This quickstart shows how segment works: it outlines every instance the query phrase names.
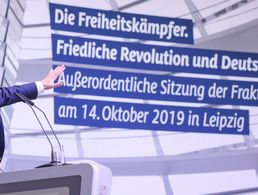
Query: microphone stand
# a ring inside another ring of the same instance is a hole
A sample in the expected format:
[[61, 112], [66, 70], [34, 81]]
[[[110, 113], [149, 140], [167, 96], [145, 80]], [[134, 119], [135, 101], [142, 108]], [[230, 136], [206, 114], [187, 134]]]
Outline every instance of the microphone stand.
[[[57, 136], [45, 113], [39, 107], [35, 105], [33, 101], [32, 101], [28, 98], [22, 94], [15, 92], [15, 93], [25, 104], [29, 105], [29, 106], [32, 110], [46, 137], [51, 147], [51, 162], [50, 162], [46, 164], [40, 165], [35, 168], [39, 168], [48, 167], [54, 166], [67, 165], [65, 158], [64, 151], [64, 149], [59, 140], [57, 137]], [[59, 158], [61, 155], [61, 159], [58, 160], [57, 156], [57, 152], [55, 151], [52, 143], [44, 128], [37, 115], [34, 109], [33, 110], [33, 106], [39, 110], [44, 116], [55, 138], [59, 146], [60, 153], [59, 151]]]

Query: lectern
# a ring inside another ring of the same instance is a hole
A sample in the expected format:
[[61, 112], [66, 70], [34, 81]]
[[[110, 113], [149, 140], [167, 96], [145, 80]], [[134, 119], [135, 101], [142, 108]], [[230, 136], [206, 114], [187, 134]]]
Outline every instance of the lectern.
[[66, 165], [49, 167], [27, 170], [12, 172], [0, 173], [0, 195], [110, 195], [112, 179], [112, 174], [109, 168], [106, 167], [93, 161], [84, 161], [83, 163], [77, 164]]

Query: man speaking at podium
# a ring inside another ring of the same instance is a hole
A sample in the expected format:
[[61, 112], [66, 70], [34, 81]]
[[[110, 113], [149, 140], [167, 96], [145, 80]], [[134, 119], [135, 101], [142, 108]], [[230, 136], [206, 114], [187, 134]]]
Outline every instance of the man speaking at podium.
[[[60, 65], [53, 70], [51, 70], [48, 74], [43, 80], [18, 86], [6, 87], [0, 88], [0, 107], [1, 107], [15, 103], [21, 101], [21, 99], [15, 94], [18, 93], [22, 94], [30, 99], [35, 99], [39, 96], [38, 95], [44, 92], [44, 90], [47, 90], [62, 86], [64, 84], [60, 82], [56, 83], [53, 82], [59, 77], [59, 75], [63, 73], [65, 68], [64, 65]], [[5, 147], [4, 130], [3, 124], [1, 116], [0, 117], [0, 164], [4, 151]]]

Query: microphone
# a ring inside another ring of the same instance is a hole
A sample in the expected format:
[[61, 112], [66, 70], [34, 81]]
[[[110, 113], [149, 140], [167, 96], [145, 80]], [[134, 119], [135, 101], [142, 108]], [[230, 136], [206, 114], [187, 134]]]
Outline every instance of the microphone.
[[17, 92], [14, 93], [25, 103], [29, 103], [29, 105], [34, 106], [34, 102], [32, 101], [28, 98], [22, 94], [21, 94]]
[[[23, 102], [29, 106], [32, 110], [46, 137], [51, 147], [51, 162], [43, 165], [38, 166], [35, 168], [47, 167], [54, 166], [65, 165], [67, 164], [65, 159], [64, 150], [64, 149], [57, 136], [44, 111], [37, 106], [36, 107], [35, 103], [21, 93], [15, 92], [15, 93], [21, 100]], [[57, 158], [57, 154], [54, 149], [53, 145], [43, 126], [36, 113], [33, 107], [34, 107], [40, 111], [44, 116], [55, 138], [59, 146], [60, 154], [61, 158], [59, 161]]]

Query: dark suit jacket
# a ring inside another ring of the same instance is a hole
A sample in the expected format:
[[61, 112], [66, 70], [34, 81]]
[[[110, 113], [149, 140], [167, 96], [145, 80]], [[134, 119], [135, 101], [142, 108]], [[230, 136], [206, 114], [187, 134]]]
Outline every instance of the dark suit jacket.
[[[4, 88], [0, 88], [0, 107], [1, 107], [15, 103], [21, 101], [18, 96], [14, 93], [16, 92], [20, 93], [24, 95], [30, 99], [34, 99], [37, 97], [38, 93], [37, 88], [35, 83], [30, 83], [24, 85], [8, 87]], [[5, 146], [4, 133], [4, 131], [2, 119], [0, 115], [0, 162], [3, 155]]]

